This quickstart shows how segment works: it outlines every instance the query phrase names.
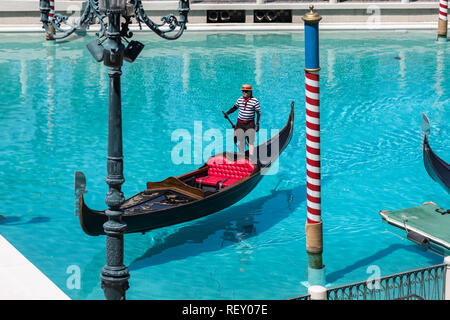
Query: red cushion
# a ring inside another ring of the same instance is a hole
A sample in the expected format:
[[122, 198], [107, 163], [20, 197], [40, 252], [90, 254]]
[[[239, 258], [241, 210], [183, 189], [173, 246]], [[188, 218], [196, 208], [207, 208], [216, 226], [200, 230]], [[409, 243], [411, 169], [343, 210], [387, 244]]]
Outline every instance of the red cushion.
[[255, 167], [254, 165], [250, 163], [247, 159], [243, 158], [236, 161], [230, 160], [223, 156], [217, 156], [212, 158], [207, 161], [208, 168], [208, 174], [207, 178], [203, 177], [198, 178], [195, 180], [199, 183], [210, 185], [216, 185], [220, 181], [224, 180], [228, 178], [229, 179], [222, 184], [224, 187], [232, 184], [251, 174]]

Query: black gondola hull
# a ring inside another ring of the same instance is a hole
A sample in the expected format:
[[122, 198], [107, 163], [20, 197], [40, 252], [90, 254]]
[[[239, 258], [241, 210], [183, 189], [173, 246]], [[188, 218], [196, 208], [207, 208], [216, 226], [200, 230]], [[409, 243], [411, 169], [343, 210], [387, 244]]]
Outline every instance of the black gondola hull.
[[426, 170], [432, 179], [438, 183], [450, 194], [450, 166], [443, 160], [434, 153], [429, 145], [428, 138], [425, 134], [423, 145], [423, 155], [424, 165]]
[[[244, 198], [248, 193], [254, 189], [261, 179], [262, 175], [257, 175], [242, 183], [236, 187], [211, 196], [203, 200], [199, 200], [185, 205], [158, 211], [146, 214], [128, 215], [123, 215], [121, 220], [127, 224], [125, 233], [145, 232], [154, 229], [160, 228], [185, 222], [203, 217], [219, 211], [232, 205]], [[95, 211], [91, 210], [83, 203], [84, 207], [82, 208], [83, 214], [80, 218], [80, 222], [83, 229], [89, 235], [95, 236], [104, 234], [103, 224], [107, 221], [107, 215], [102, 211]]]

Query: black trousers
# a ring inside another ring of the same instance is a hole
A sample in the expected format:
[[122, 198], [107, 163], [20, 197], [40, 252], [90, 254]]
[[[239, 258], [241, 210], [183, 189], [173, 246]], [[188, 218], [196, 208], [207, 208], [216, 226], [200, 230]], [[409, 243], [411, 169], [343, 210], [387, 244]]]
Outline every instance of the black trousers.
[[235, 144], [238, 140], [239, 142], [239, 146], [238, 144], [239, 152], [244, 152], [245, 150], [245, 141], [247, 140], [249, 144], [250, 145], [254, 145], [255, 137], [255, 124], [254, 122], [246, 123], [237, 122], [234, 133], [235, 135]]

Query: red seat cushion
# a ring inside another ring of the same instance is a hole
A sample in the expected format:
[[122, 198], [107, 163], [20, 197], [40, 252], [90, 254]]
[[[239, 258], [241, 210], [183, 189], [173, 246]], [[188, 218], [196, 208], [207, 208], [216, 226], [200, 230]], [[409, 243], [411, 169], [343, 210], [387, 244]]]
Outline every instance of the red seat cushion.
[[196, 179], [197, 183], [215, 186], [219, 181], [222, 181], [228, 178], [222, 185], [224, 187], [228, 186], [242, 179], [251, 174], [255, 167], [255, 166], [248, 161], [249, 160], [243, 158], [236, 161], [230, 160], [223, 156], [217, 156], [212, 158], [207, 161], [208, 168], [208, 175], [204, 177], [200, 177]]

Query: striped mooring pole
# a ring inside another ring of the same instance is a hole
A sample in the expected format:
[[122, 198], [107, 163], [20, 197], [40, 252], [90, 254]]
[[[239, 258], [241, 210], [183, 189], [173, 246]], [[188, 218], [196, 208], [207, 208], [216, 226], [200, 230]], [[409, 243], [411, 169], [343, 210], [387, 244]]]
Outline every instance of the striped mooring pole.
[[437, 40], [441, 42], [446, 42], [447, 40], [447, 36], [448, 16], [448, 0], [440, 0], [439, 5], [439, 10], [438, 31], [438, 36]]
[[[54, 0], [50, 0], [49, 5], [50, 3], [50, 11], [48, 17], [49, 15], [49, 21], [51, 22], [53, 19], [55, 13], [54, 4]], [[54, 40], [52, 36], [50, 34], [46, 33], [46, 40]], [[52, 24], [51, 26], [50, 24], [49, 28], [52, 33], [55, 34], [56, 32]]]
[[53, 18], [55, 12], [54, 7], [54, 0], [50, 0], [50, 8], [49, 17], [52, 18]]
[[307, 220], [305, 228], [306, 236], [306, 247], [308, 255], [308, 263], [310, 268], [315, 269], [322, 269], [323, 265], [322, 260], [323, 244], [321, 210], [321, 176], [320, 169], [321, 165], [320, 158], [320, 86], [319, 72], [320, 70], [319, 61], [319, 22], [322, 18], [318, 13], [313, 11], [314, 6], [310, 5], [310, 11], [303, 16], [305, 27], [305, 95], [306, 117], [306, 138], [307, 208]]

